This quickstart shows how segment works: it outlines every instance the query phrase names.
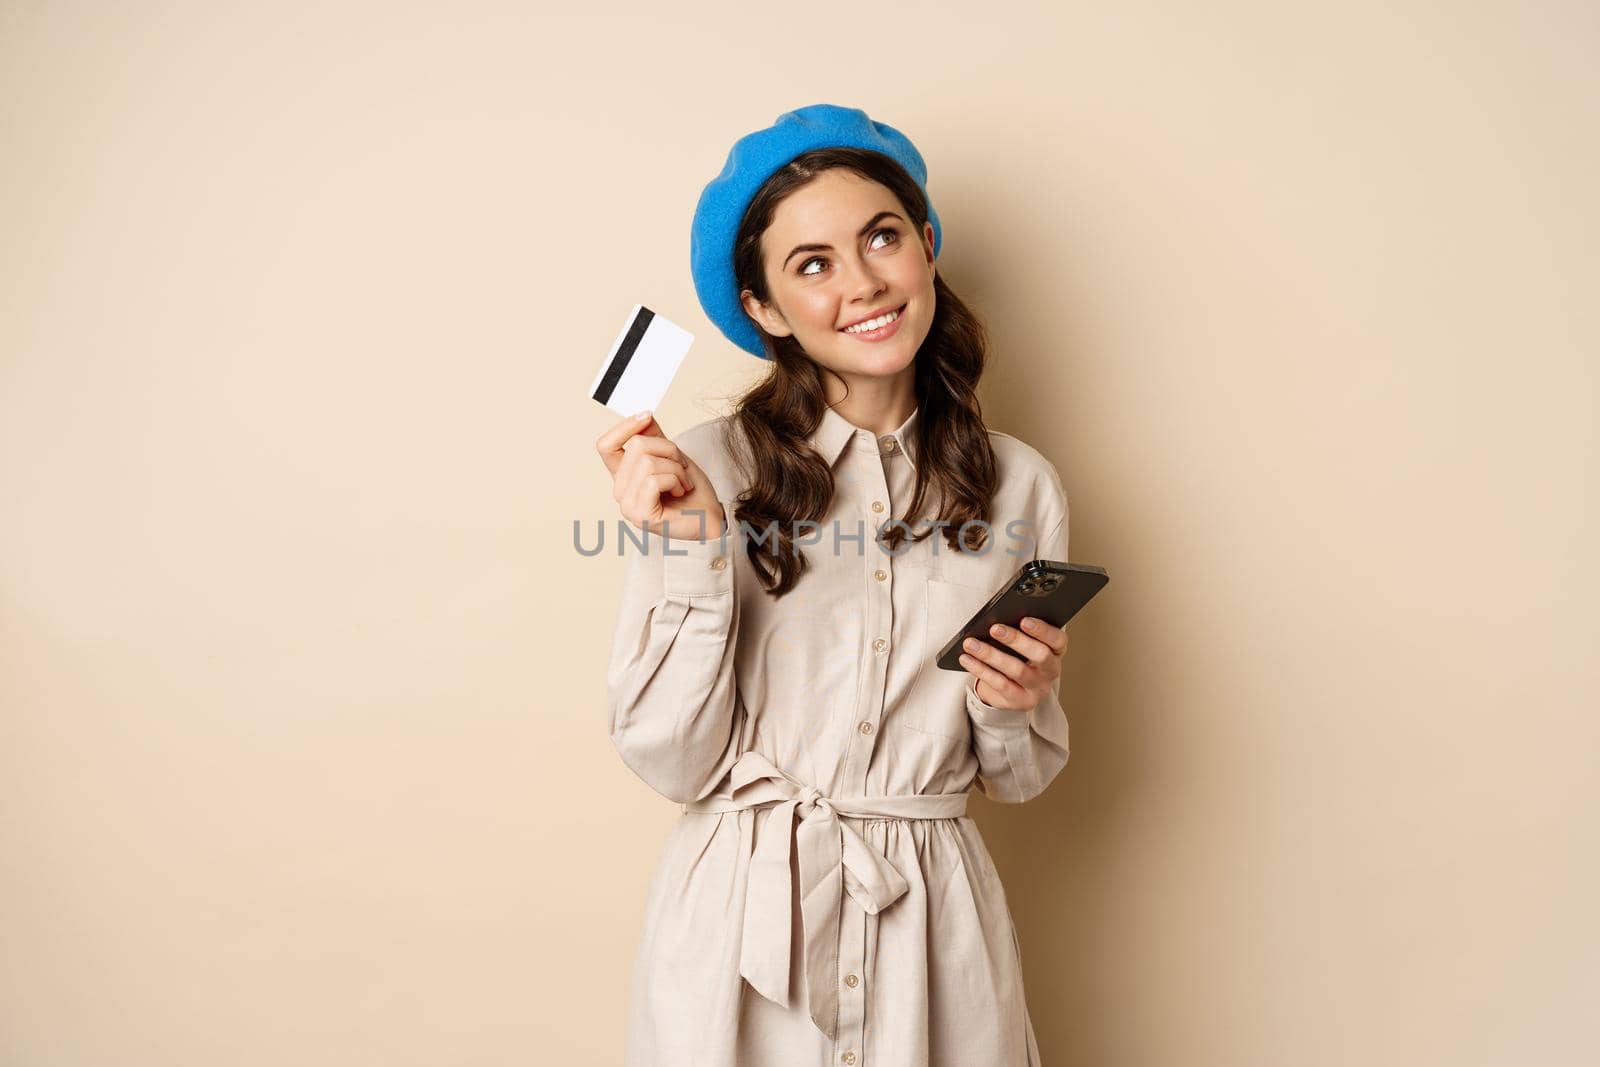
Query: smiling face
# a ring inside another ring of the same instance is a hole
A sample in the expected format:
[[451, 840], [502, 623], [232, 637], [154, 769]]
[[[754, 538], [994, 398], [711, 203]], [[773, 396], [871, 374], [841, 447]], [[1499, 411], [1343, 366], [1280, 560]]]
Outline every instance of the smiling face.
[[[747, 288], [740, 296], [746, 310], [770, 335], [795, 337], [808, 356], [852, 384], [868, 379], [888, 379], [907, 373], [932, 325], [935, 303], [932, 223], [925, 223], [921, 235], [914, 231], [902, 203], [890, 189], [849, 170], [832, 168], [784, 198], [761, 239], [761, 258], [771, 302], [763, 306]], [[897, 310], [899, 319], [865, 335], [844, 331], [847, 326]]]

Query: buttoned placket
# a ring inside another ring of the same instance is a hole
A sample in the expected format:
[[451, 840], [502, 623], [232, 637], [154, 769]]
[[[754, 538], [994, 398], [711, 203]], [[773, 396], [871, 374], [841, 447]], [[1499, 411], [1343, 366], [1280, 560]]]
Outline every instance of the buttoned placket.
[[[878, 538], [894, 515], [894, 500], [890, 491], [889, 464], [906, 462], [895, 437], [858, 430], [852, 445], [860, 474], [856, 483], [867, 497], [862, 515], [868, 536], [861, 556], [864, 593], [867, 647], [862, 651], [872, 669], [863, 671], [863, 686], [858, 692], [853, 732], [848, 741], [840, 778], [845, 787], [856, 793], [867, 793], [867, 774], [879, 739], [889, 658], [894, 651], [893, 573], [892, 556], [879, 545]], [[873, 992], [868, 988], [866, 959], [869, 924], [878, 921], [846, 894], [842, 902], [838, 968], [838, 1025], [835, 1049], [838, 1063], [863, 1067], [867, 997]]]
[[865, 544], [860, 559], [864, 609], [866, 647], [861, 652], [869, 669], [863, 671], [863, 684], [857, 694], [852, 736], [847, 741], [840, 779], [842, 787], [859, 794], [867, 793], [867, 775], [880, 731], [889, 658], [893, 651], [894, 624], [893, 603], [894, 576], [891, 556], [877, 542], [894, 515], [895, 503], [891, 493], [888, 464], [905, 462], [893, 435], [877, 436], [859, 429], [852, 444], [859, 473], [854, 480], [865, 499], [865, 509], [857, 513], [864, 520]]

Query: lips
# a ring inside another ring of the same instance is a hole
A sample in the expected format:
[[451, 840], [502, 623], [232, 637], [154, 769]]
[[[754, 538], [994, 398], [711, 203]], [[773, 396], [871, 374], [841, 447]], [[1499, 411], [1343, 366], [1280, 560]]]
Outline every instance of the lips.
[[904, 305], [888, 324], [873, 329], [853, 332], [847, 331], [839, 331], [856, 343], [872, 345], [883, 343], [896, 336], [905, 322]]
[[906, 303], [898, 306], [887, 307], [864, 316], [839, 328], [839, 332], [845, 332], [849, 328], [880, 317], [891, 312], [904, 313]]

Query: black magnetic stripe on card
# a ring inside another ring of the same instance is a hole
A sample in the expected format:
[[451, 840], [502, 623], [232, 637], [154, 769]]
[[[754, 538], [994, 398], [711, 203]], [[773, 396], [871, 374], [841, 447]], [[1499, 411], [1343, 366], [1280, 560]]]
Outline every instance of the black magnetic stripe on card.
[[596, 389], [593, 398], [603, 404], [608, 403], [611, 395], [643, 338], [655, 315], [650, 309], [641, 306], [609, 367]]

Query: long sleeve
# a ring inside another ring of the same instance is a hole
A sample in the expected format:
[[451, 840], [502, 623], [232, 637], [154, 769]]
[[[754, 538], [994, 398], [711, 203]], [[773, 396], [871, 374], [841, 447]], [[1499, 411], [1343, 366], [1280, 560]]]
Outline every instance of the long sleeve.
[[[997, 708], [982, 701], [975, 692], [976, 679], [969, 676], [966, 687], [966, 704], [972, 728], [974, 750], [979, 763], [977, 787], [987, 797], [999, 803], [1022, 803], [1040, 795], [1066, 765], [1069, 755], [1069, 725], [1059, 699], [1060, 679], [1055, 680], [1049, 693], [1030, 710]], [[1062, 495], [1060, 518], [1041, 540], [1036, 558], [1067, 561], [1068, 516]]]
[[[734, 657], [739, 619], [733, 531], [728, 529], [724, 538], [704, 540], [665, 539], [656, 531], [642, 536], [643, 548], [627, 540], [622, 547], [628, 562], [607, 675], [610, 739], [626, 765], [659, 794], [681, 804], [711, 793], [737, 757], [735, 717], [738, 706]], [[724, 501], [725, 515], [734, 514]]]

